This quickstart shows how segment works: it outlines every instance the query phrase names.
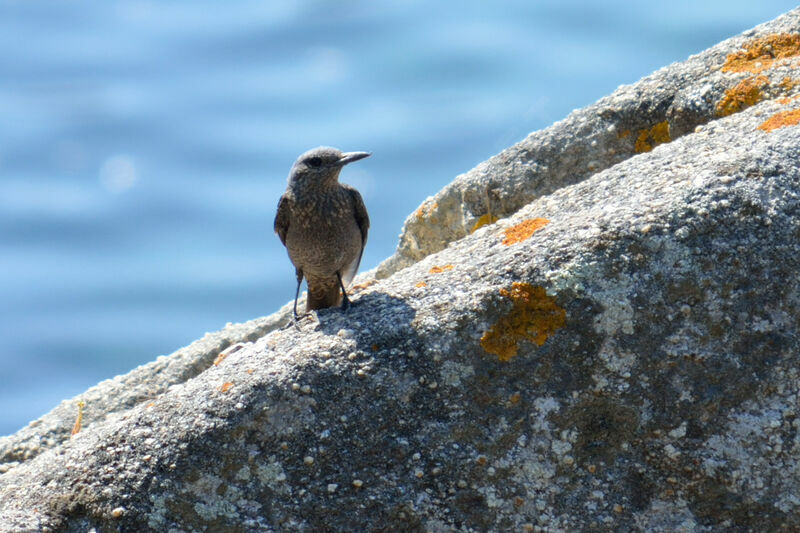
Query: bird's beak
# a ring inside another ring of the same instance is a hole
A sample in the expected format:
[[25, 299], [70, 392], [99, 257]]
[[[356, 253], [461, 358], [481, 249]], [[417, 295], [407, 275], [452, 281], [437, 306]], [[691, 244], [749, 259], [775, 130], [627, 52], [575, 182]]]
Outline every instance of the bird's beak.
[[337, 162], [338, 165], [342, 166], [347, 164], [367, 157], [372, 154], [368, 152], [346, 152], [348, 153], [343, 153], [341, 158]]

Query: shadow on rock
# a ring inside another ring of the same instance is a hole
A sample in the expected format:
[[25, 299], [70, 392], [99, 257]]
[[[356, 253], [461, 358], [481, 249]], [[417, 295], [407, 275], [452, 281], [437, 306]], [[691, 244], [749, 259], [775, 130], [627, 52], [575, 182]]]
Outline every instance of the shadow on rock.
[[406, 345], [417, 336], [411, 324], [416, 315], [416, 310], [403, 299], [381, 292], [374, 291], [362, 294], [351, 302], [350, 308], [345, 311], [338, 309], [328, 309], [318, 312], [319, 329], [329, 335], [351, 335], [357, 342], [358, 349], [367, 352], [389, 347], [391, 345]]

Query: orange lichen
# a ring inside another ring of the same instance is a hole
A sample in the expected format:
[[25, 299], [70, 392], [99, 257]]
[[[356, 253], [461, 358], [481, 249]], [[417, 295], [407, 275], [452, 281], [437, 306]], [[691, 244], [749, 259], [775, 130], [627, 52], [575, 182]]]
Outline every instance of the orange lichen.
[[83, 415], [83, 410], [85, 406], [85, 402], [81, 400], [76, 403], [78, 410], [77, 416], [71, 432], [73, 436], [80, 432], [82, 423]]
[[427, 283], [424, 281], [419, 281], [415, 286], [415, 287], [420, 288], [427, 286]]
[[437, 274], [441, 273], [445, 271], [448, 271], [453, 269], [453, 265], [451, 264], [446, 264], [448, 265], [438, 266], [433, 266], [429, 271], [430, 274]]
[[513, 302], [513, 308], [508, 314], [500, 318], [481, 338], [481, 346], [488, 352], [497, 355], [501, 361], [507, 361], [516, 356], [518, 348], [518, 341], [527, 340], [534, 343], [538, 346], [542, 346], [549, 336], [557, 330], [565, 325], [566, 311], [558, 305], [553, 297], [548, 296], [544, 288], [526, 283], [514, 282], [510, 290], [500, 289], [500, 294]]
[[649, 129], [641, 129], [635, 143], [634, 149], [637, 153], [648, 152], [652, 150], [656, 146], [660, 144], [671, 142], [669, 130], [669, 122], [665, 120], [656, 124]]
[[732, 88], [726, 91], [724, 96], [718, 103], [716, 107], [716, 114], [721, 117], [728, 116], [738, 112], [759, 102], [764, 98], [763, 90], [769, 83], [769, 79], [765, 76], [761, 75], [756, 77], [750, 77], [743, 80]]
[[371, 349], [373, 352], [377, 352], [379, 350], [379, 346], [377, 344], [373, 344], [371, 345]]
[[365, 289], [374, 284], [378, 281], [374, 279], [370, 279], [372, 280], [368, 280], [363, 283], [353, 285], [350, 287], [351, 291], [359, 291]]
[[231, 382], [225, 382], [219, 387], [220, 392], [227, 392], [233, 385], [233, 383]]
[[433, 213], [438, 207], [438, 202], [431, 202], [425, 201], [415, 212], [416, 218], [430, 217]]
[[521, 395], [519, 392], [515, 392], [509, 397], [509, 401], [512, 405], [515, 404], [519, 403], [521, 399]]
[[792, 110], [777, 113], [769, 117], [768, 119], [758, 126], [758, 129], [766, 132], [770, 132], [776, 129], [789, 126], [794, 126], [800, 123], [800, 109], [796, 109]]
[[617, 137], [618, 139], [622, 139], [627, 137], [630, 136], [631, 132], [629, 129], [624, 129], [626, 130], [622, 130], [617, 133]]
[[215, 359], [213, 363], [214, 366], [218, 366], [227, 356], [240, 350], [245, 346], [243, 343], [237, 343], [232, 345], [221, 351]]
[[478, 219], [471, 229], [470, 233], [474, 233], [478, 229], [484, 226], [492, 224], [498, 220], [499, 218], [490, 213], [487, 213], [478, 218]]
[[743, 49], [728, 55], [722, 68], [722, 72], [751, 72], [757, 74], [772, 67], [776, 60], [791, 58], [800, 55], [800, 34], [787, 34], [773, 34], [763, 37], [754, 39], [745, 43]]
[[501, 243], [507, 246], [521, 242], [528, 239], [537, 231], [549, 223], [549, 220], [544, 218], [536, 218], [532, 219], [528, 219], [512, 227], [508, 228], [504, 231], [505, 238]]
[[785, 94], [791, 93], [792, 90], [797, 86], [798, 82], [787, 76], [782, 79], [779, 85]]

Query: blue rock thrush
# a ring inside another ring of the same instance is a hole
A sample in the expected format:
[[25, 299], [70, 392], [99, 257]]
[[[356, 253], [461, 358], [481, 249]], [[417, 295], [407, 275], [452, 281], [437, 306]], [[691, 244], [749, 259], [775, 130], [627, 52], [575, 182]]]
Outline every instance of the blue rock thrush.
[[274, 224], [275, 231], [287, 249], [289, 257], [296, 270], [297, 286], [294, 304], [294, 317], [297, 318], [297, 301], [303, 277], [307, 280], [308, 290], [306, 311], [341, 305], [344, 310], [349, 306], [346, 290], [357, 271], [368, 236], [369, 218], [361, 196], [353, 187], [337, 182], [342, 166], [369, 156], [367, 152], [343, 152], [331, 147], [319, 147], [303, 153], [293, 165], [289, 175], [287, 189], [280, 199]]

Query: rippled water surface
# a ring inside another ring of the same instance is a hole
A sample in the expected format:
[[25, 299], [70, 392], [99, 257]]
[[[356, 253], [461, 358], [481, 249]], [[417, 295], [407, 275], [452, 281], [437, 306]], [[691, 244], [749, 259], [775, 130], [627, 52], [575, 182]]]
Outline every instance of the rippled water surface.
[[0, 0], [0, 338], [4, 340], [0, 356], [0, 435], [11, 432], [87, 387], [172, 351], [223, 325], [271, 313], [293, 296], [293, 270], [271, 226], [289, 167], [299, 153], [320, 144], [374, 152], [372, 157], [346, 168], [341, 180], [360, 188], [372, 217], [372, 231], [361, 268], [368, 269], [393, 252], [404, 217], [453, 178], [532, 132], [670, 62], [677, 61], [794, 7], [791, 2], [685, 2], [655, 3], [556, 1], [458, 2], [293, 1], [192, 2]]

